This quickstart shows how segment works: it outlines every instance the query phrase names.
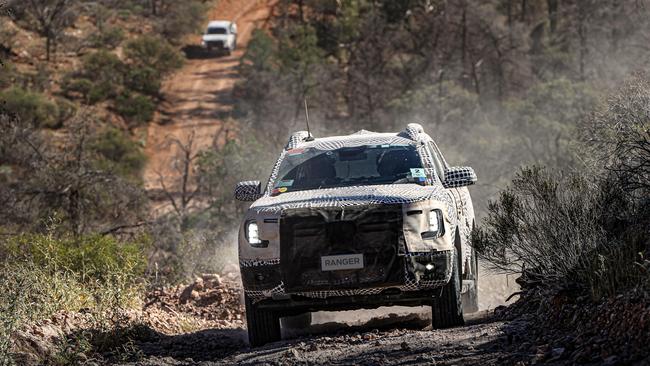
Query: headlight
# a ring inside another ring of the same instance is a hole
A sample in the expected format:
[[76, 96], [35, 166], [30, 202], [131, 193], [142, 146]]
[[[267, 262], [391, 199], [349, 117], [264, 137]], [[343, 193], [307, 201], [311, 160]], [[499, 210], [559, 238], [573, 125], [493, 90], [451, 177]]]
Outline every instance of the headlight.
[[246, 225], [245, 230], [246, 238], [250, 245], [254, 247], [263, 248], [268, 247], [268, 240], [261, 240], [259, 237], [259, 229], [256, 221], [249, 221]]
[[422, 233], [422, 239], [430, 239], [439, 237], [444, 234], [444, 229], [442, 211], [438, 209], [434, 209], [429, 212], [429, 219], [428, 221], [429, 227], [427, 232]]

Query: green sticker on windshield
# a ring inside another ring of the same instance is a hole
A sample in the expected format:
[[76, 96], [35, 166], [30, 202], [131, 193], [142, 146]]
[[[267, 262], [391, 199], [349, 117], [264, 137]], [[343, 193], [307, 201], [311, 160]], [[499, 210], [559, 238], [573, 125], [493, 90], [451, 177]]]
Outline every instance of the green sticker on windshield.
[[294, 181], [295, 180], [280, 180], [276, 185], [276, 187], [290, 187], [293, 185]]
[[410, 169], [411, 173], [411, 176], [414, 178], [426, 178], [425, 168], [412, 168]]

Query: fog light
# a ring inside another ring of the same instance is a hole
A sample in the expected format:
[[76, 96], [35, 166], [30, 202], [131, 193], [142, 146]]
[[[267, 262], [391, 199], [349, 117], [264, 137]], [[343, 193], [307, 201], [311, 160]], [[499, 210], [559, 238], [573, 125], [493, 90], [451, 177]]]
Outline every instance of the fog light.
[[265, 279], [263, 275], [259, 273], [255, 275], [256, 279], [256, 280], [261, 282], [262, 281]]
[[434, 269], [434, 265], [430, 263], [429, 263], [425, 265], [426, 270], [430, 271]]

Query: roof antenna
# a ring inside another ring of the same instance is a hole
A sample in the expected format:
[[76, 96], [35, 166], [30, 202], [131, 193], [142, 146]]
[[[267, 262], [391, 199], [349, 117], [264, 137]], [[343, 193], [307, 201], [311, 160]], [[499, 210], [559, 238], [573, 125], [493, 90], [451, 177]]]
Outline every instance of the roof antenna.
[[305, 139], [305, 141], [313, 141], [314, 139], [310, 131], [309, 120], [309, 114], [307, 100], [305, 97], [304, 101], [305, 113], [308, 136]]

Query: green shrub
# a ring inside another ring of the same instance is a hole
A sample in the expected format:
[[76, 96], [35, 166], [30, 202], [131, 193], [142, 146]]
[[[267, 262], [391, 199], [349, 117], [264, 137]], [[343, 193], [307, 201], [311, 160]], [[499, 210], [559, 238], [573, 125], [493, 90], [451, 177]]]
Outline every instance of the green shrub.
[[77, 77], [72, 74], [67, 74], [63, 79], [61, 85], [62, 90], [63, 94], [67, 97], [72, 98], [78, 97], [84, 100], [85, 103], [89, 103], [88, 97], [90, 92], [93, 88], [94, 83], [90, 80], [85, 78]]
[[148, 97], [134, 93], [124, 92], [115, 98], [114, 107], [116, 112], [126, 119], [131, 127], [143, 124], [149, 122], [153, 117], [156, 106]]
[[67, 75], [64, 80], [62, 87], [65, 95], [72, 96], [79, 94], [87, 104], [93, 104], [116, 97], [121, 89], [124, 82], [124, 75], [126, 68], [122, 62], [116, 55], [105, 50], [100, 50], [86, 56], [83, 60], [82, 67], [80, 71], [74, 74]]
[[179, 68], [183, 65], [183, 58], [181, 52], [176, 49], [163, 39], [156, 37], [146, 35], [130, 41], [125, 45], [124, 50], [125, 57], [131, 64], [151, 68], [161, 77]]
[[121, 176], [134, 178], [138, 177], [146, 161], [146, 158], [138, 144], [131, 140], [128, 135], [117, 129], [112, 128], [105, 131], [95, 138], [91, 145], [91, 149], [95, 151], [100, 155], [102, 159], [99, 163], [102, 170], [107, 170], [114, 171]]
[[638, 262], [639, 253], [643, 253], [645, 236], [639, 237], [637, 223], [641, 217], [630, 196], [616, 188], [621, 184], [611, 178], [601, 181], [585, 175], [556, 176], [538, 168], [528, 168], [522, 170], [513, 181], [511, 186], [500, 194], [499, 198], [488, 205], [488, 216], [481, 227], [473, 232], [473, 244], [478, 253], [496, 270], [515, 273], [525, 271], [527, 275], [547, 286], [565, 286], [569, 288], [581, 288], [596, 297], [615, 294], [619, 291], [644, 283], [648, 284], [648, 276], [644, 272], [650, 269], [649, 262]]
[[182, 1], [170, 2], [167, 10], [158, 25], [158, 32], [171, 42], [177, 45], [181, 43], [184, 36], [188, 34], [199, 32], [204, 24], [207, 12], [206, 11], [206, 3], [195, 0]]
[[125, 38], [124, 32], [121, 28], [117, 27], [108, 27], [99, 32], [93, 34], [89, 37], [89, 41], [92, 47], [98, 48], [102, 48], [113, 49], [120, 45]]
[[69, 100], [64, 98], [55, 98], [55, 102], [59, 111], [58, 116], [59, 125], [61, 125], [67, 120], [71, 118], [76, 114], [77, 110], [77, 105]]
[[11, 238], [3, 244], [3, 252], [5, 256], [5, 262], [22, 262], [26, 261], [34, 263], [37, 267], [54, 272], [68, 272], [79, 277], [82, 282], [90, 284], [108, 282], [112, 280], [111, 276], [115, 273], [119, 273], [131, 280], [135, 281], [144, 274], [146, 262], [144, 255], [144, 249], [148, 240], [144, 238], [138, 241], [122, 243], [110, 236], [93, 235], [77, 237], [65, 236], [61, 238], [57, 238], [51, 235], [35, 234], [26, 234]]
[[161, 85], [160, 77], [157, 71], [151, 67], [141, 66], [130, 68], [126, 76], [125, 86], [131, 90], [154, 96], [158, 95]]
[[46, 99], [45, 96], [39, 93], [33, 93], [17, 87], [13, 87], [4, 91], [0, 92], [0, 99], [7, 111], [14, 113], [18, 116], [23, 123], [27, 123], [34, 126], [55, 128], [60, 126], [60, 118], [58, 105]]
[[4, 65], [0, 66], [0, 89], [4, 89], [13, 85], [17, 76], [16, 74], [15, 67], [9, 61], [3, 60]]
[[120, 309], [132, 309], [140, 306], [142, 287], [141, 279], [145, 269], [145, 260], [144, 251], [149, 241], [145, 238], [130, 242], [121, 243], [112, 237], [102, 236], [69, 237], [57, 238], [48, 234], [27, 234], [3, 239], [0, 243], [0, 355], [4, 354], [11, 333], [23, 324], [48, 318], [60, 311], [78, 311], [85, 309], [99, 322], [112, 322]]

